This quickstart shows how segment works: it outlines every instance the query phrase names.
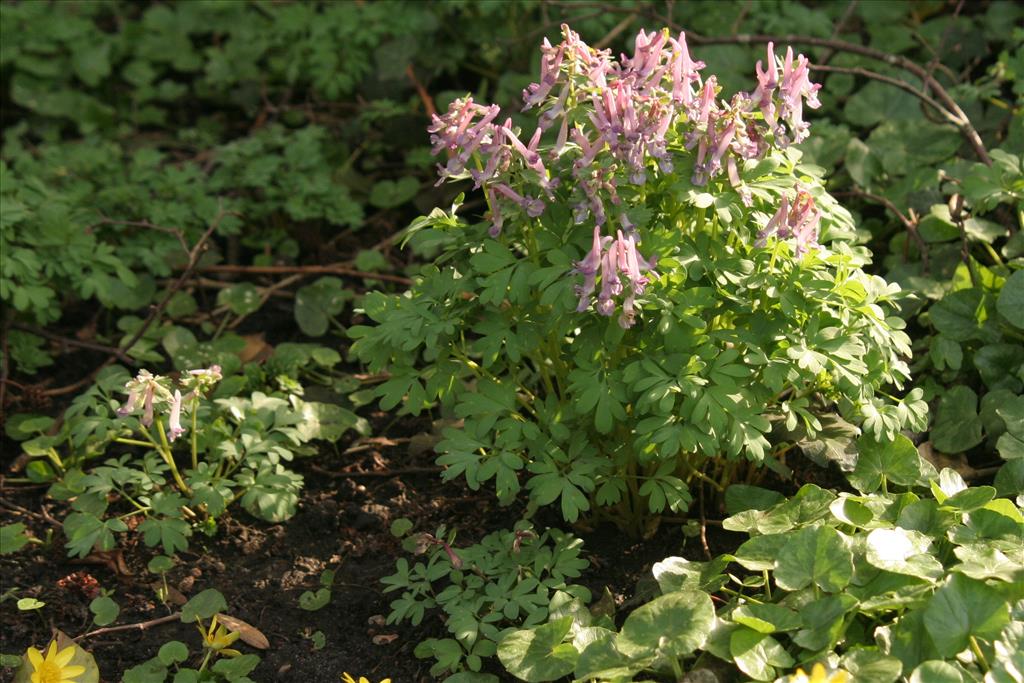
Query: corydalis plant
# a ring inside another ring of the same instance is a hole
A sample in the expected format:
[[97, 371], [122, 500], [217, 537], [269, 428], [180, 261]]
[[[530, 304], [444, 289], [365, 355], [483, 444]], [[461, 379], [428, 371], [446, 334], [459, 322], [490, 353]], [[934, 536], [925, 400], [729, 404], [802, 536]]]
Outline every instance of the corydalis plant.
[[[690, 57], [684, 33], [673, 39], [667, 31], [638, 34], [633, 57], [614, 61], [609, 50], [595, 51], [563, 24], [563, 42], [553, 47], [546, 39], [542, 48], [541, 79], [523, 91], [524, 111], [536, 108], [541, 113], [527, 145], [520, 140], [509, 117], [499, 124], [500, 107], [475, 104], [470, 96], [453, 102], [445, 116], [434, 116], [430, 129], [434, 153], [448, 152], [449, 161], [438, 168], [442, 181], [467, 175], [485, 192], [490, 210], [490, 236], [497, 237], [510, 213], [536, 219], [556, 197], [560, 177], [573, 179], [568, 196], [577, 224], [592, 218], [595, 225], [594, 249], [575, 268], [585, 279], [578, 291], [580, 312], [592, 305], [602, 315], [613, 315], [616, 298], [622, 295], [619, 322], [626, 328], [634, 323], [633, 300], [643, 292], [647, 279], [639, 274], [639, 266], [651, 269], [637, 249], [639, 234], [628, 214], [632, 204], [620, 197], [620, 186], [645, 186], [650, 175], [672, 175], [677, 152], [685, 150], [692, 154], [691, 184], [703, 187], [724, 171], [745, 205], [752, 205], [752, 193], [740, 177], [739, 164], [764, 160], [769, 153], [806, 139], [810, 125], [803, 121], [803, 106], [818, 107], [818, 85], [810, 82], [808, 60], [788, 49], [780, 66], [769, 42], [766, 65], [756, 63], [757, 88], [720, 101], [716, 76], [701, 77], [705, 64]], [[760, 232], [795, 241], [798, 255], [817, 245], [819, 213], [811, 194], [798, 190], [792, 206], [800, 205], [798, 229], [791, 229], [791, 221], [772, 221]], [[559, 121], [555, 143], [541, 151], [542, 136]], [[600, 229], [609, 222], [609, 212], [622, 230], [602, 239]], [[598, 270], [603, 284], [596, 301], [590, 300]], [[780, 211], [786, 212], [788, 198], [784, 193]]]
[[[174, 460], [170, 444], [187, 431], [181, 424], [181, 416], [183, 408], [192, 415], [192, 434], [191, 445], [193, 470], [198, 464], [196, 419], [200, 399], [222, 379], [221, 366], [214, 365], [208, 368], [190, 370], [180, 380], [172, 392], [172, 380], [143, 369], [124, 385], [129, 398], [117, 411], [118, 416], [126, 417], [141, 409], [143, 413], [139, 421], [140, 425], [139, 432], [160, 454], [171, 470], [178, 488], [187, 495], [191, 491], [182, 478]], [[167, 412], [169, 426], [165, 429], [161, 418], [156, 419], [158, 441], [150, 432], [158, 407]], [[184, 389], [188, 392], [183, 396], [180, 389]]]
[[472, 489], [491, 479], [504, 502], [525, 489], [533, 506], [559, 502], [566, 520], [598, 506], [623, 525], [637, 529], [646, 511], [685, 510], [694, 480], [720, 489], [746, 472], [741, 459], [781, 467], [785, 451], [821, 430], [823, 417], [850, 420], [878, 439], [889, 439], [905, 426], [922, 426], [924, 406], [917, 392], [905, 400], [878, 398], [877, 389], [906, 380], [909, 345], [900, 320], [886, 313], [900, 289], [861, 271], [868, 254], [850, 245], [854, 224], [791, 145], [809, 134], [802, 107], [819, 104], [804, 56], [777, 59], [771, 45], [751, 91], [723, 99], [715, 77], [687, 51], [685, 35], [640, 32], [632, 58], [592, 49], [565, 26], [561, 44], [542, 46], [541, 79], [524, 91], [524, 111], [536, 121], [520, 130], [498, 108], [460, 99], [430, 125], [435, 152], [449, 156], [439, 169], [442, 180], [470, 179], [488, 201], [483, 222], [468, 224], [441, 210], [413, 223], [410, 239], [447, 247], [405, 296], [368, 295], [364, 307], [376, 326], [352, 328], [354, 354], [390, 378], [377, 389], [384, 409], [404, 402], [406, 412], [417, 413], [437, 400], [465, 421], [438, 445], [446, 477], [465, 476]]

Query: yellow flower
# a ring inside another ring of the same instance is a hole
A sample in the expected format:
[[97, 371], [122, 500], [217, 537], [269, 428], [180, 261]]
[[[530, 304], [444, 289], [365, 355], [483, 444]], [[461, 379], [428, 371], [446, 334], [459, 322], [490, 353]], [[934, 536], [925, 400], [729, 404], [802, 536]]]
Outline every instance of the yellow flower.
[[230, 632], [214, 618], [212, 619], [208, 630], [204, 630], [200, 625], [198, 628], [203, 637], [204, 647], [210, 650], [216, 651], [220, 655], [232, 657], [240, 656], [241, 652], [235, 649], [228, 647], [240, 638], [240, 633], [236, 632]]
[[[357, 680], [347, 673], [343, 673], [342, 678], [343, 683], [371, 683], [366, 677], [360, 676]], [[380, 681], [380, 683], [391, 683], [391, 678], [387, 678]]]
[[78, 665], [68, 666], [69, 662], [74, 658], [77, 648], [73, 645], [58, 652], [56, 640], [50, 642], [45, 658], [41, 651], [30, 646], [26, 651], [26, 656], [33, 669], [30, 679], [32, 683], [75, 683], [76, 677], [85, 672], [85, 667]]
[[825, 666], [821, 663], [817, 663], [813, 666], [811, 675], [809, 676], [800, 668], [788, 679], [790, 683], [847, 683], [849, 680], [849, 674], [844, 670], [838, 669], [830, 672], [826, 670]]

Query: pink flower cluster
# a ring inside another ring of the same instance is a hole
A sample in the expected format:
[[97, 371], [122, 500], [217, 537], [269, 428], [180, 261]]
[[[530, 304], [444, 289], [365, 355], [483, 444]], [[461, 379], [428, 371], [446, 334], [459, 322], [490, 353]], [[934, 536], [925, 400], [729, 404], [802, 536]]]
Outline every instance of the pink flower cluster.
[[[509, 176], [514, 169], [514, 161], [521, 173], [531, 176], [529, 180], [539, 185], [549, 198], [558, 183], [557, 179], [551, 179], [538, 151], [542, 130], [539, 126], [528, 143], [524, 144], [513, 131], [511, 117], [501, 125], [493, 123], [501, 111], [497, 105], [485, 107], [474, 103], [472, 97], [467, 96], [452, 103], [444, 117], [435, 115], [428, 130], [431, 134], [432, 154], [437, 155], [444, 151], [450, 155], [446, 165], [439, 165], [440, 184], [448, 178], [467, 173], [474, 181], [474, 189], [485, 187], [491, 209], [491, 235], [496, 238], [504, 224], [499, 197], [516, 205], [530, 217], [537, 217], [544, 211], [545, 205], [539, 198], [520, 195], [506, 182], [502, 182], [497, 178]], [[467, 169], [467, 165], [475, 153], [485, 160], [482, 168]]]
[[[489, 204], [490, 235], [498, 237], [511, 210], [532, 219], [541, 216], [559, 188], [559, 178], [573, 178], [572, 187], [560, 194], [572, 204], [577, 224], [592, 218], [595, 225], [594, 248], [573, 270], [585, 278], [579, 289], [581, 311], [589, 307], [600, 271], [601, 289], [593, 306], [604, 315], [612, 315], [615, 298], [624, 294], [621, 322], [625, 328], [632, 324], [634, 299], [644, 291], [650, 266], [637, 251], [639, 236], [620, 201], [620, 184], [645, 185], [649, 175], [673, 173], [673, 157], [689, 150], [694, 159], [693, 185], [704, 185], [723, 172], [748, 206], [753, 200], [740, 175], [742, 161], [762, 159], [772, 149], [803, 141], [809, 133], [802, 106], [818, 107], [817, 86], [809, 80], [809, 60], [788, 50], [780, 65], [769, 42], [766, 63], [756, 63], [757, 88], [751, 93], [739, 93], [727, 101], [720, 99], [716, 76], [701, 77], [705, 64], [690, 57], [684, 32], [673, 38], [668, 31], [638, 33], [632, 55], [613, 59], [610, 50], [595, 50], [564, 24], [562, 43], [543, 42], [540, 79], [523, 90], [524, 111], [540, 108], [537, 125], [527, 143], [522, 141], [508, 118], [499, 125], [499, 107], [477, 105], [470, 96], [453, 102], [444, 116], [434, 116], [429, 130], [434, 154], [447, 153], [448, 162], [439, 166], [440, 178], [471, 177], [476, 188], [483, 188]], [[798, 253], [816, 242], [818, 213], [805, 192], [790, 207], [787, 201], [760, 235], [796, 236]], [[601, 235], [612, 211], [621, 228], [614, 237]], [[558, 123], [554, 140], [541, 149], [541, 137]], [[537, 188], [533, 195], [523, 188]]]
[[806, 139], [810, 127], [802, 118], [804, 100], [812, 109], [821, 106], [816, 95], [821, 86], [809, 81], [809, 61], [801, 54], [794, 61], [792, 48], [788, 48], [780, 73], [773, 44], [769, 43], [767, 49], [767, 67], [763, 69], [761, 60], [756, 65], [758, 86], [753, 93], [738, 93], [728, 102], [716, 100], [717, 86], [713, 75], [705, 82], [697, 103], [690, 111], [690, 122], [694, 128], [686, 135], [686, 149], [696, 149], [696, 161], [692, 183], [703, 186], [725, 168], [731, 183], [738, 191], [746, 204], [751, 205], [751, 197], [739, 177], [737, 159], [762, 159], [773, 145], [780, 149]]
[[601, 235], [600, 226], [594, 225], [592, 249], [584, 259], [575, 263], [574, 273], [584, 275], [584, 284], [576, 286], [576, 292], [579, 297], [577, 311], [582, 312], [590, 308], [597, 283], [597, 273], [601, 274], [601, 289], [593, 306], [600, 315], [611, 316], [616, 308], [615, 298], [622, 295], [622, 312], [618, 320], [620, 327], [629, 328], [635, 323], [635, 297], [642, 295], [650, 279], [645, 273], [652, 273], [653, 265], [637, 253], [635, 236], [629, 232], [624, 236], [621, 230], [617, 231], [616, 238]]
[[774, 235], [779, 239], [793, 239], [795, 243], [795, 251], [798, 256], [807, 252], [811, 247], [816, 246], [817, 242], [821, 213], [817, 207], [811, 194], [799, 187], [796, 196], [791, 205], [785, 194], [776, 213], [758, 234], [756, 246], [765, 246], [768, 237]]

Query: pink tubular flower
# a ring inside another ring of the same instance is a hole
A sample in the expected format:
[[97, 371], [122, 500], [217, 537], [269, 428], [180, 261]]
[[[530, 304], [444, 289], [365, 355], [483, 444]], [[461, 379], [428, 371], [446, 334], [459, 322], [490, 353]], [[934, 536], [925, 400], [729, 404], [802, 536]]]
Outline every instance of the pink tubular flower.
[[496, 239], [501, 232], [503, 225], [503, 219], [498, 201], [496, 197], [492, 186], [487, 186], [486, 191], [490, 208], [490, 219], [492, 224], [488, 231], [490, 236]]
[[691, 104], [694, 96], [691, 84], [700, 80], [698, 71], [706, 66], [704, 62], [692, 60], [689, 53], [684, 32], [680, 32], [678, 40], [670, 39], [673, 49], [671, 72], [673, 86], [672, 93], [673, 102], [688, 108]]
[[647, 274], [652, 270], [652, 265], [637, 253], [635, 236], [627, 229], [625, 236], [620, 229], [615, 238], [601, 237], [599, 229], [595, 227], [593, 245], [585, 260], [577, 262], [573, 273], [584, 274], [584, 284], [576, 287], [576, 292], [581, 297], [576, 311], [583, 312], [591, 305], [591, 298], [596, 288], [595, 276], [600, 269], [601, 287], [593, 307], [600, 315], [611, 316], [615, 311], [617, 298], [622, 296], [622, 312], [618, 321], [623, 328], [630, 328], [635, 323], [635, 298], [643, 294], [649, 281]]
[[180, 424], [180, 420], [182, 405], [182, 396], [180, 390], [175, 390], [171, 404], [171, 409], [169, 419], [169, 426], [168, 439], [172, 442], [186, 431]]
[[524, 111], [543, 102], [557, 81], [566, 48], [565, 42], [556, 47], [550, 45], [549, 41], [545, 38], [542, 46], [541, 73], [540, 82], [531, 84], [523, 91]]
[[602, 261], [602, 249], [605, 242], [612, 239], [608, 237], [601, 238], [600, 226], [595, 225], [593, 232], [593, 241], [591, 249], [583, 260], [576, 262], [573, 272], [584, 276], [584, 285], [576, 287], [576, 292], [579, 297], [578, 312], [586, 310], [590, 303], [590, 298], [596, 288], [596, 277]]
[[129, 395], [127, 401], [117, 412], [122, 417], [132, 413], [141, 408], [143, 409], [142, 424], [147, 427], [153, 423], [155, 404], [170, 400], [171, 395], [168, 389], [164, 386], [165, 378], [151, 374], [148, 370], [142, 369], [135, 378], [126, 383], [125, 388]]
[[492, 188], [498, 193], [511, 200], [522, 208], [530, 218], [534, 218], [540, 216], [543, 212], [545, 208], [544, 202], [540, 199], [527, 197], [520, 195], [506, 185], [499, 183], [495, 183]]
[[755, 246], [765, 247], [768, 237], [773, 235], [780, 239], [794, 239], [796, 256], [801, 256], [812, 248], [819, 246], [817, 242], [821, 213], [816, 206], [812, 195], [804, 189], [798, 187], [797, 194], [791, 205], [786, 195], [782, 197], [779, 208], [775, 214], [758, 234]]

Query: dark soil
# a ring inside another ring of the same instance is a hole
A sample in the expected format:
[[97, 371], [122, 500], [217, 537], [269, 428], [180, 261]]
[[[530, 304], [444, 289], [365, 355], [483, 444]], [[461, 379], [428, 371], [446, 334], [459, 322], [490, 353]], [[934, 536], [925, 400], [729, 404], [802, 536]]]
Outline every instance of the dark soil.
[[[405, 516], [427, 531], [442, 523], [459, 528], [459, 543], [471, 543], [491, 531], [509, 526], [519, 511], [496, 507], [487, 491], [472, 492], [457, 482], [443, 483], [433, 467], [433, 452], [412, 447], [411, 436], [430, 432], [429, 421], [404, 420], [391, 427], [390, 434], [355, 445], [338, 444], [338, 451], [352, 450], [351, 455], [325, 455], [297, 464], [307, 481], [298, 514], [286, 523], [272, 525], [254, 520], [236, 508], [223, 519], [215, 538], [194, 536], [188, 552], [179, 553], [176, 565], [166, 578], [186, 597], [214, 587], [226, 596], [230, 614], [256, 627], [270, 640], [270, 648], [262, 653], [243, 645], [240, 649], [260, 654], [263, 660], [251, 677], [258, 681], [337, 682], [344, 671], [376, 681], [389, 676], [394, 682], [430, 681], [428, 660], [416, 660], [412, 651], [421, 639], [446, 635], [440, 616], [428, 616], [419, 627], [384, 625], [392, 596], [381, 593], [380, 577], [393, 573], [395, 560], [404, 553], [389, 531], [390, 521]], [[88, 607], [97, 585], [112, 592], [121, 609], [116, 625], [146, 622], [173, 613], [158, 600], [146, 564], [155, 553], [129, 534], [121, 550], [122, 567], [113, 556], [107, 564], [67, 559], [59, 523], [66, 511], [44, 498], [45, 488], [4, 487], [0, 523], [24, 522], [42, 540], [52, 531], [52, 542], [0, 558], [3, 591], [16, 590], [16, 598], [4, 600], [0, 652], [20, 655], [28, 645], [42, 646], [56, 627], [74, 637], [95, 629]], [[700, 539], [685, 539], [678, 524], [663, 524], [654, 538], [644, 542], [629, 539], [612, 528], [580, 529], [592, 565], [582, 580], [599, 596], [607, 585], [620, 604], [635, 594], [637, 581], [649, 577], [651, 564], [673, 553], [704, 560]], [[118, 681], [123, 671], [154, 656], [163, 643], [177, 638], [199, 651], [199, 637], [194, 625], [172, 621], [149, 628], [103, 634], [81, 641], [97, 658], [104, 681]], [[300, 609], [301, 592], [316, 589], [324, 569], [336, 570], [331, 602], [318, 611]], [[708, 543], [714, 554], [734, 548], [739, 537], [708, 525]], [[34, 597], [46, 603], [39, 614], [18, 612], [13, 603], [20, 597]], [[317, 630], [324, 634], [327, 644], [316, 650], [310, 637]], [[0, 668], [0, 679], [9, 679], [12, 670]], [[383, 427], [387, 416], [377, 416]]]

